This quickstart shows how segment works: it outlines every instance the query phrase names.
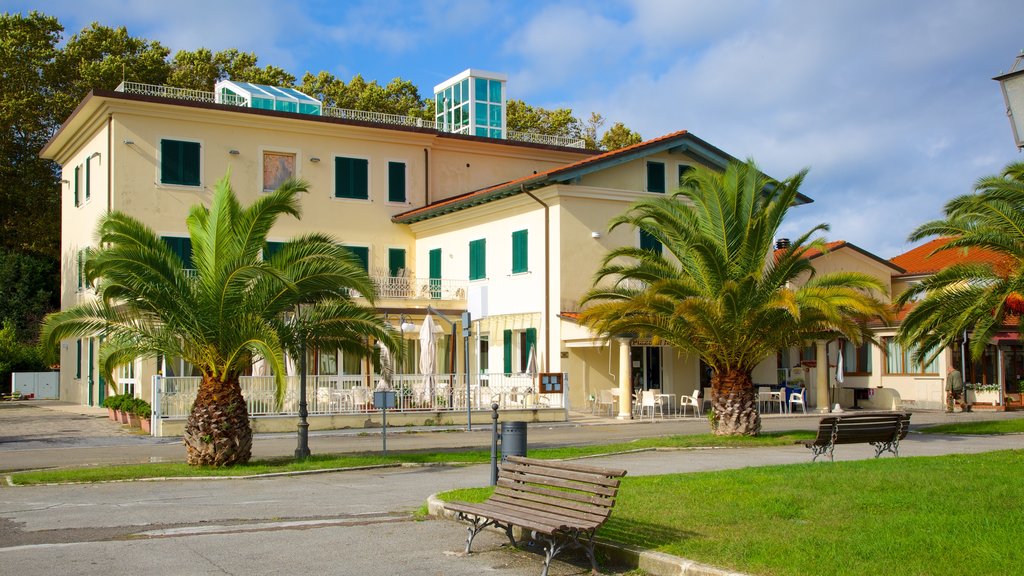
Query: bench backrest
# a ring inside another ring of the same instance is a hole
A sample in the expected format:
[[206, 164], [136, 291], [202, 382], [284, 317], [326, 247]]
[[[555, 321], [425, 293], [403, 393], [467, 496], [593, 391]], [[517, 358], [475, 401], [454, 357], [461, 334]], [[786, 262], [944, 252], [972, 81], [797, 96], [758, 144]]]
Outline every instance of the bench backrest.
[[854, 443], [887, 442], [905, 438], [909, 429], [910, 413], [897, 412], [895, 413], [869, 413], [836, 415], [823, 417], [819, 423], [818, 433], [814, 443], [818, 445]]
[[495, 491], [490, 500], [505, 503], [530, 510], [535, 513], [550, 514], [569, 519], [578, 519], [584, 523], [600, 525], [609, 517], [620, 482], [619, 478], [627, 474], [625, 470], [601, 468], [573, 463], [510, 456], [500, 467]]

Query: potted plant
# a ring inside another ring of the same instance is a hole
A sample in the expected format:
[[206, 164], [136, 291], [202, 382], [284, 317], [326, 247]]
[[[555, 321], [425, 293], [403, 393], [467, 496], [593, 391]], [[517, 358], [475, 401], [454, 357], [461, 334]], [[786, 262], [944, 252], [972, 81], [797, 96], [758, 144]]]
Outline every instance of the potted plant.
[[129, 412], [134, 401], [134, 397], [126, 394], [122, 399], [118, 409], [118, 416], [120, 423], [125, 425], [130, 424]]
[[117, 422], [118, 420], [117, 412], [123, 399], [123, 395], [114, 395], [105, 398], [103, 404], [108, 410], [108, 419]]
[[142, 430], [147, 433], [151, 433], [151, 418], [152, 412], [151, 405], [143, 399], [136, 399], [134, 405], [134, 415], [138, 417], [139, 424]]

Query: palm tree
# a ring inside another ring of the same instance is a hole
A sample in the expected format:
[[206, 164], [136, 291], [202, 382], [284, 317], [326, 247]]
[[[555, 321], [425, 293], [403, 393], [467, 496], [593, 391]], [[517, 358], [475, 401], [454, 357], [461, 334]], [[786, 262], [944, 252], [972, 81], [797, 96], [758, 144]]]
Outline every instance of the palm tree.
[[112, 212], [103, 217], [98, 227], [99, 249], [88, 256], [85, 275], [95, 286], [98, 299], [48, 316], [43, 324], [42, 337], [52, 345], [65, 338], [103, 335], [99, 368], [110, 379], [115, 367], [141, 357], [182, 358], [200, 371], [202, 380], [184, 434], [189, 464], [224, 466], [249, 461], [253, 437], [239, 379], [254, 357], [266, 358], [277, 379], [279, 403], [285, 387], [284, 350], [298, 350], [295, 312], [301, 305], [301, 332], [321, 346], [333, 346], [364, 355], [373, 353], [369, 338], [380, 339], [397, 350], [395, 333], [387, 329], [372, 309], [352, 302], [353, 291], [373, 300], [374, 290], [369, 277], [352, 255], [329, 236], [311, 233], [293, 239], [266, 261], [262, 257], [268, 233], [280, 215], [300, 216], [299, 197], [308, 187], [304, 182], [292, 180], [246, 207], [241, 205], [226, 177], [216, 184], [211, 206], [194, 205], [186, 221], [193, 245], [192, 271], [151, 228], [124, 213]]
[[[981, 178], [975, 185], [976, 193], [957, 197], [949, 201], [944, 208], [946, 218], [922, 224], [908, 238], [915, 241], [934, 236], [948, 239], [934, 251], [958, 250], [966, 253], [967, 249], [989, 252], [989, 262], [966, 262], [954, 264], [912, 286], [897, 298], [896, 305], [914, 304], [900, 325], [897, 338], [905, 346], [915, 345], [915, 360], [923, 362], [935, 357], [965, 331], [972, 331], [971, 352], [976, 359], [980, 359], [985, 347], [1011, 316], [1019, 318], [1024, 312], [1024, 170], [1024, 161], [1008, 164], [1001, 175]], [[1018, 319], [1017, 328], [1024, 340], [1024, 325]]]
[[761, 428], [752, 379], [753, 368], [780, 349], [800, 345], [807, 340], [843, 335], [856, 343], [871, 338], [865, 320], [872, 316], [885, 316], [888, 307], [876, 295], [886, 290], [876, 278], [850, 272], [816, 275], [806, 254], [811, 249], [823, 250], [824, 242], [811, 236], [828, 228], [819, 224], [785, 248], [773, 251], [774, 237], [789, 208], [793, 205], [806, 170], [780, 183], [765, 177], [752, 160], [731, 163], [722, 174], [702, 167], [687, 173], [680, 190], [673, 195], [635, 202], [625, 214], [614, 219], [609, 227], [633, 226], [659, 240], [665, 252], [623, 246], [608, 252], [583, 303], [590, 304], [580, 319], [601, 334], [645, 336], [699, 356], [712, 370], [712, 396], [714, 432], [721, 435], [756, 435]]

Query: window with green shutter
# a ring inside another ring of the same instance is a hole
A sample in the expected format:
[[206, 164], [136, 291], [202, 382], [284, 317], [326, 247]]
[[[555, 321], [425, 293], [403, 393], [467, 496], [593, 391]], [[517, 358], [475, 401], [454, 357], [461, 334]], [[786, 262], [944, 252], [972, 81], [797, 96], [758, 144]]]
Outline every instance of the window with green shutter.
[[441, 265], [442, 261], [440, 248], [429, 250], [429, 281], [431, 298], [435, 299], [439, 299], [441, 295], [442, 272]]
[[265, 261], [270, 259], [284, 247], [285, 242], [277, 242], [269, 241], [264, 244], [263, 253], [263, 260]]
[[76, 342], [76, 365], [75, 378], [80, 380], [81, 376], [82, 356], [82, 340], [78, 339]]
[[200, 153], [200, 144], [196, 142], [163, 139], [161, 143], [160, 150], [161, 183], [165, 184], [189, 186], [201, 186], [200, 175], [201, 170]]
[[76, 166], [74, 170], [74, 180], [73, 184], [74, 196], [74, 204], [76, 207], [80, 206], [80, 167]]
[[172, 251], [181, 261], [184, 269], [192, 269], [192, 245], [190, 237], [165, 237], [161, 239], [170, 247]]
[[469, 247], [469, 280], [475, 280], [484, 279], [486, 276], [486, 239], [470, 240]]
[[364, 271], [369, 271], [369, 247], [361, 246], [345, 246], [345, 248], [353, 254], [359, 261]]
[[335, 157], [335, 198], [368, 199], [368, 159]]
[[401, 162], [388, 162], [388, 201], [396, 203], [406, 203], [406, 164]]
[[687, 173], [694, 169], [694, 167], [690, 165], [680, 164], [678, 167], [678, 180], [677, 184], [681, 184], [682, 180]]
[[640, 248], [645, 250], [649, 250], [660, 254], [662, 251], [662, 244], [654, 235], [640, 229], [640, 236], [639, 240]]
[[512, 233], [512, 273], [521, 273], [528, 272], [529, 268], [528, 261], [528, 230], [520, 230]]
[[85, 167], [85, 200], [88, 201], [91, 195], [91, 177], [90, 179], [91, 169], [90, 167], [91, 163], [91, 156], [86, 158]]
[[388, 255], [389, 271], [390, 277], [399, 277], [404, 274], [406, 267], [406, 250], [398, 248], [389, 248]]
[[[523, 372], [527, 371], [529, 364], [529, 357], [531, 349], [536, 356], [537, 352], [536, 348], [537, 332], [536, 328], [527, 328], [521, 335], [521, 342], [519, 354], [520, 358], [520, 363], [519, 370]], [[535, 356], [535, 362], [538, 360]]]
[[661, 162], [648, 161], [646, 164], [647, 172], [647, 192], [665, 193], [665, 164]]

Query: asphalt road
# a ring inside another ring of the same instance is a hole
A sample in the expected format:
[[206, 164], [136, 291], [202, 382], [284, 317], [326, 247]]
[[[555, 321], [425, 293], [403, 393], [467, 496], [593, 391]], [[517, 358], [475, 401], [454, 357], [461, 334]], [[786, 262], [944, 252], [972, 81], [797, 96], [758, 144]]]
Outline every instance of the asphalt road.
[[[412, 514], [433, 492], [487, 484], [487, 466], [417, 468], [393, 468], [243, 480], [183, 480], [30, 487], [0, 487], [0, 570], [1, 574], [239, 574], [252, 575], [291, 573], [382, 575], [401, 574], [461, 575], [494, 573], [537, 576], [541, 560], [539, 554], [506, 548], [497, 534], [478, 535], [472, 556], [461, 556], [466, 531], [462, 525], [446, 520], [415, 520]], [[170, 459], [182, 459], [184, 454], [181, 444], [128, 435], [102, 418], [39, 406], [12, 408], [0, 406], [0, 468], [102, 462], [109, 458], [137, 461], [164, 450]], [[592, 464], [626, 468], [633, 475], [710, 470], [809, 461], [809, 451], [797, 445], [774, 448], [655, 451], [594, 458]], [[529, 427], [530, 444], [579, 444], [706, 430], [706, 423], [694, 420], [635, 424], [607, 424], [591, 417], [570, 425]], [[900, 447], [904, 457], [1024, 447], [1024, 435], [973, 438], [912, 434]], [[487, 445], [488, 432], [472, 432], [397, 434], [389, 437], [389, 449]], [[313, 434], [312, 449], [324, 452], [372, 449], [379, 445], [379, 436], [348, 432]], [[294, 435], [257, 437], [257, 455], [289, 454], [294, 448]], [[915, 422], [1021, 417], [1014, 414], [914, 414]], [[818, 418], [765, 418], [765, 428], [814, 427]], [[836, 459], [868, 458], [874, 454], [869, 446], [849, 445], [836, 448]], [[584, 563], [554, 562], [551, 575], [583, 574], [589, 572]]]

